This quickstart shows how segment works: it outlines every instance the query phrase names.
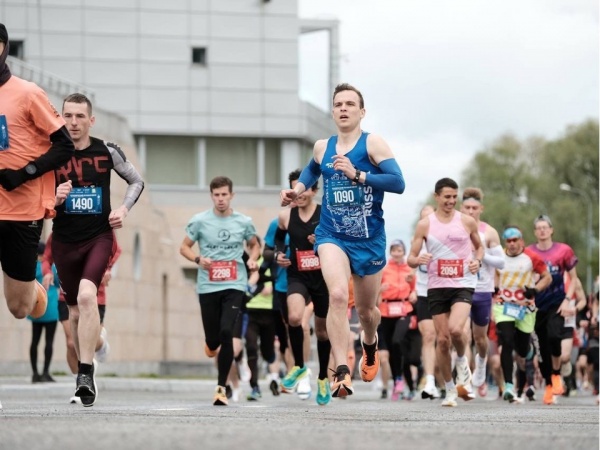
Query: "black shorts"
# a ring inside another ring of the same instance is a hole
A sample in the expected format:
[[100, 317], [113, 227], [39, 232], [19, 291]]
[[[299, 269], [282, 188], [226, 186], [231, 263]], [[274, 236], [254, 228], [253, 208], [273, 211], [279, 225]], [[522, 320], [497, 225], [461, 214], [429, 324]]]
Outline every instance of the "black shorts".
[[474, 292], [474, 288], [437, 288], [433, 289], [429, 289], [427, 297], [429, 304], [429, 309], [432, 316], [451, 312], [450, 311], [452, 306], [456, 303], [462, 302], [471, 305], [472, 303], [472, 297]]
[[321, 318], [326, 318], [329, 305], [329, 297], [327, 287], [322, 277], [318, 278], [315, 277], [310, 283], [305, 279], [290, 277], [288, 275], [288, 288], [287, 295], [295, 294], [299, 294], [303, 296], [307, 305], [312, 300], [315, 316]]
[[574, 327], [563, 327], [563, 329], [562, 340], [571, 339], [573, 339], [574, 335]]
[[[58, 301], [59, 320], [61, 322], [69, 320], [69, 309], [66, 301]], [[106, 305], [98, 305], [98, 309], [100, 318], [100, 323], [103, 324], [105, 315]]]
[[233, 337], [240, 339], [244, 336], [247, 327], [248, 319], [248, 314], [244, 312], [240, 309], [233, 328]]
[[418, 323], [424, 320], [432, 320], [432, 316], [429, 308], [428, 297], [418, 296], [416, 304], [416, 311]]
[[9, 277], [18, 281], [26, 282], [33, 281], [36, 277], [36, 267], [38, 258], [37, 251], [43, 227], [43, 219], [31, 221], [10, 221], [4, 220], [0, 221], [0, 262], [3, 272]]
[[52, 238], [52, 252], [62, 288], [67, 304], [72, 305], [77, 304], [80, 281], [86, 279], [94, 283], [98, 289], [106, 270], [112, 253], [114, 234], [111, 230], [86, 241], [73, 243], [60, 242], [56, 238]]

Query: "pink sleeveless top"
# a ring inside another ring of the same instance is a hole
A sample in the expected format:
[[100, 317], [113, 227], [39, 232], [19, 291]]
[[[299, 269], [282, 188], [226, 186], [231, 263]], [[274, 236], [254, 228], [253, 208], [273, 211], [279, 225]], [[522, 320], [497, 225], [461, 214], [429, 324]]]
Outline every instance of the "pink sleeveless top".
[[441, 223], [433, 212], [429, 217], [429, 231], [426, 239], [428, 252], [434, 256], [428, 266], [428, 289], [445, 288], [475, 288], [477, 281], [477, 274], [471, 274], [468, 269], [469, 262], [472, 258], [472, 244], [469, 234], [465, 229], [462, 220], [462, 213], [455, 211], [453, 217], [449, 223]]

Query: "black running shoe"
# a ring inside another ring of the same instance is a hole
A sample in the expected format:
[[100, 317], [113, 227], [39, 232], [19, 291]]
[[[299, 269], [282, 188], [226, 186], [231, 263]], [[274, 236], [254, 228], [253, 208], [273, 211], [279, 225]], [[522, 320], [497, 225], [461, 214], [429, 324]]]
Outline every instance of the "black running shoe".
[[89, 407], [93, 406], [97, 398], [98, 394], [97, 388], [95, 380], [95, 365], [94, 363], [90, 374], [85, 374], [79, 373], [77, 376], [75, 396], [80, 398], [83, 406], [85, 407]]
[[278, 396], [280, 394], [279, 389], [279, 387], [277, 381], [273, 380], [270, 383], [269, 387], [271, 391], [274, 396]]
[[226, 395], [227, 399], [231, 399], [233, 391], [231, 385], [227, 384], [225, 387]]

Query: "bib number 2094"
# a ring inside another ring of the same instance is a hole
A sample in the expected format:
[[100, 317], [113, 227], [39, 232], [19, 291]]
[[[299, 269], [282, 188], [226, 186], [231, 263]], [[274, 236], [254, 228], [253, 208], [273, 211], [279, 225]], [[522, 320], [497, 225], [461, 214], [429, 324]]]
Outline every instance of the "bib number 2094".
[[438, 276], [446, 278], [458, 278], [463, 277], [463, 261], [459, 259], [455, 260], [438, 260]]

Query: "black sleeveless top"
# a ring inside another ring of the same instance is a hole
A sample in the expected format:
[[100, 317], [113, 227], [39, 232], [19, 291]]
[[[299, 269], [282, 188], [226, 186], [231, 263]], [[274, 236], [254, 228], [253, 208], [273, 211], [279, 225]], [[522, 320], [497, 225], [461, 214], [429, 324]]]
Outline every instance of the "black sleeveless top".
[[313, 214], [306, 223], [299, 217], [299, 208], [292, 208], [290, 211], [290, 215], [288, 227], [291, 266], [288, 269], [288, 275], [293, 274], [298, 274], [298, 264], [296, 256], [296, 250], [313, 250], [314, 246], [308, 241], [308, 236], [315, 233], [315, 230], [319, 223], [321, 210], [321, 205], [318, 204]]

